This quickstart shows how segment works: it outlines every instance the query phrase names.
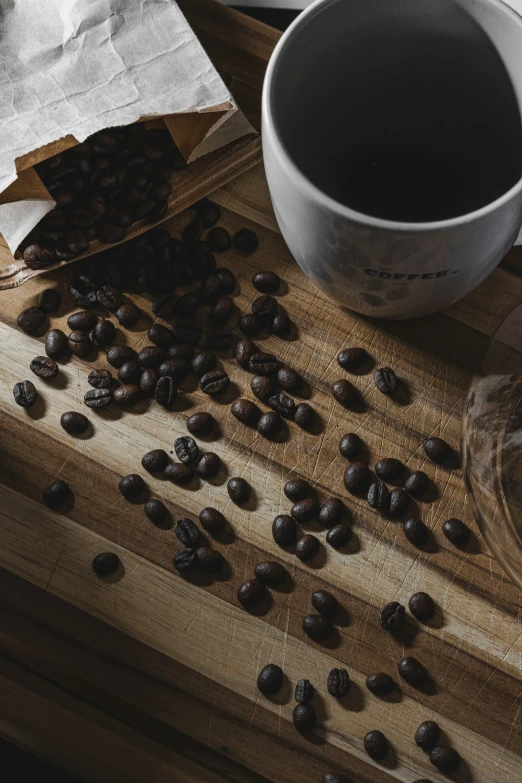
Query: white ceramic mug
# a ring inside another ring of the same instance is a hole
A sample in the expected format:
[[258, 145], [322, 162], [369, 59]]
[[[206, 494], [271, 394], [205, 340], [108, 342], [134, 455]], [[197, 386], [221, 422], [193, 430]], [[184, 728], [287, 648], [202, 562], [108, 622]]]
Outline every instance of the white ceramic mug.
[[466, 295], [492, 271], [514, 243], [522, 222], [522, 16], [501, 0], [319, 0], [300, 15], [278, 43], [268, 67], [263, 92], [263, 142], [266, 173], [277, 220], [289, 248], [304, 271], [323, 289], [350, 309], [375, 317], [409, 318], [440, 310]]

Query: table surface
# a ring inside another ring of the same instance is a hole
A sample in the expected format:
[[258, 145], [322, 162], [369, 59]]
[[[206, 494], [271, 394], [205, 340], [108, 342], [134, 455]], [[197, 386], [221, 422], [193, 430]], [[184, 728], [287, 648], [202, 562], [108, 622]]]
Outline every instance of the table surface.
[[[412, 739], [421, 720], [436, 720], [465, 761], [453, 780], [480, 783], [517, 783], [522, 780], [522, 629], [519, 592], [489, 552], [473, 520], [460, 472], [426, 464], [421, 445], [426, 435], [440, 435], [458, 449], [462, 408], [469, 382], [491, 335], [522, 298], [522, 253], [515, 249], [483, 286], [445, 312], [411, 322], [381, 322], [360, 318], [330, 301], [297, 269], [278, 231], [260, 165], [213, 195], [224, 211], [221, 224], [232, 232], [245, 225], [259, 232], [260, 248], [249, 257], [230, 250], [218, 260], [235, 271], [239, 282], [233, 328], [256, 294], [250, 279], [257, 269], [274, 269], [284, 279], [280, 299], [298, 328], [296, 340], [264, 339], [259, 344], [302, 373], [308, 387], [306, 394], [321, 420], [320, 432], [306, 433], [290, 422], [286, 441], [272, 444], [231, 417], [229, 401], [209, 400], [189, 379], [174, 412], [150, 404], [128, 411], [88, 411], [92, 428], [85, 440], [66, 436], [57, 423], [63, 410], [82, 410], [89, 369], [107, 364], [102, 354], [93, 364], [76, 358], [62, 365], [56, 382], [35, 381], [41, 400], [33, 409], [19, 409], [12, 400], [12, 384], [31, 375], [28, 362], [42, 351], [42, 340], [19, 332], [15, 315], [49, 285], [61, 290], [64, 304], [51, 325], [62, 328], [71, 309], [66, 291], [71, 269], [43, 276], [2, 295], [0, 385], [2, 424], [0, 460], [0, 735], [86, 781], [181, 781], [189, 783], [315, 783], [329, 770], [342, 769], [357, 783], [443, 779]], [[221, 455], [223, 468], [216, 480], [184, 488], [147, 476], [152, 494], [165, 500], [175, 520], [215, 504], [227, 517], [230, 534], [212, 544], [223, 553], [228, 566], [216, 580], [183, 579], [171, 567], [179, 545], [172, 529], [158, 529], [145, 519], [142, 506], [121, 499], [117, 486], [121, 475], [141, 471], [141, 456], [153, 447], [172, 451], [174, 438], [186, 433], [185, 419], [196, 410], [210, 410], [220, 422], [221, 438], [200, 445]], [[345, 463], [336, 448], [341, 434], [356, 430], [366, 443], [368, 462], [392, 455], [431, 475], [437, 492], [415, 509], [432, 531], [432, 545], [425, 551], [416, 550], [405, 538], [399, 523], [385, 520], [345, 492], [342, 479]], [[348, 506], [355, 535], [345, 551], [335, 551], [323, 542], [320, 556], [308, 566], [272, 542], [271, 521], [290, 507], [282, 491], [285, 480], [296, 475], [309, 479], [321, 498], [340, 496]], [[364, 398], [364, 411], [346, 412], [332, 398], [328, 385], [345, 374], [335, 362], [338, 351], [349, 344], [365, 346], [378, 365], [393, 365], [404, 385], [398, 400], [381, 396], [368, 373], [352, 379]], [[248, 613], [237, 604], [236, 591], [258, 562], [269, 559], [284, 563], [292, 577], [292, 589], [272, 592], [267, 613]], [[393, 700], [379, 700], [365, 689], [365, 677], [376, 670], [396, 675], [397, 661], [408, 653], [420, 658], [432, 676], [431, 686], [419, 691], [403, 682]], [[426, 626], [412, 621], [395, 637], [379, 628], [379, 609], [391, 599], [404, 603], [417, 590], [427, 590], [437, 603], [436, 619]], [[302, 617], [311, 611], [310, 594], [321, 587], [332, 591], [345, 609], [335, 639], [321, 646], [301, 632]], [[300, 736], [292, 726], [293, 688], [301, 677], [313, 682], [318, 725], [312, 736]], [[252, 24], [259, 47], [251, 65], [260, 72], [278, 34], [213, 6], [207, 20], [226, 19], [235, 35]], [[42, 489], [56, 476], [69, 481], [75, 500], [60, 514], [41, 503]], [[261, 696], [255, 686], [258, 671], [269, 661], [283, 666], [285, 685], [276, 697]], [[453, 548], [441, 533], [442, 522], [453, 515], [468, 522], [474, 540], [464, 552]], [[113, 580], [101, 581], [91, 571], [92, 556], [107, 550], [118, 552], [124, 568]], [[368, 759], [361, 740], [371, 728], [384, 731], [393, 749], [382, 765]], [[348, 668], [352, 682], [348, 697], [337, 702], [325, 690], [328, 671], [339, 664]], [[253, 486], [254, 497], [246, 509], [233, 506], [224, 485], [232, 475], [244, 476]], [[134, 330], [121, 330], [119, 341], [142, 347], [152, 318], [149, 299], [133, 296], [145, 314]], [[248, 374], [224, 357], [223, 364], [240, 394], [251, 398]], [[177, 236], [189, 218], [181, 214], [166, 225]], [[249, 90], [239, 81], [234, 92]]]

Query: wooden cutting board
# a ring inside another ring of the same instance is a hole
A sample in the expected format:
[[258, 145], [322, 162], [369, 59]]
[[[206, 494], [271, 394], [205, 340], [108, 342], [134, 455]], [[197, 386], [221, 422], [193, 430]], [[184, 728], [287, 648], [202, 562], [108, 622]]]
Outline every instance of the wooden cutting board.
[[[42, 277], [0, 297], [0, 403], [2, 428], [0, 458], [0, 734], [86, 781], [214, 783], [319, 783], [325, 773], [341, 768], [357, 783], [443, 781], [412, 738], [421, 720], [436, 720], [465, 761], [453, 780], [478, 783], [519, 783], [522, 779], [522, 630], [519, 593], [486, 547], [473, 520], [459, 469], [451, 471], [426, 463], [421, 446], [426, 435], [440, 435], [458, 449], [462, 408], [468, 384], [491, 335], [522, 297], [522, 254], [516, 249], [479, 289], [444, 313], [405, 323], [375, 322], [344, 311], [315, 288], [294, 263], [278, 233], [261, 166], [213, 194], [223, 210], [222, 224], [232, 233], [245, 225], [260, 234], [260, 248], [249, 257], [232, 250], [220, 255], [219, 263], [234, 270], [239, 282], [233, 328], [256, 294], [250, 279], [256, 270], [273, 269], [283, 278], [280, 300], [298, 327], [296, 341], [269, 337], [261, 345], [301, 372], [309, 388], [305, 395], [321, 418], [320, 432], [305, 433], [290, 422], [287, 440], [273, 444], [237, 422], [230, 414], [230, 402], [210, 400], [189, 380], [175, 411], [167, 412], [153, 404], [126, 411], [109, 409], [88, 413], [93, 428], [85, 439], [69, 438], [58, 425], [64, 410], [82, 410], [89, 369], [107, 365], [103, 354], [90, 363], [75, 358], [63, 365], [54, 383], [34, 379], [42, 401], [30, 410], [18, 408], [12, 400], [12, 384], [30, 376], [29, 361], [42, 351], [42, 340], [19, 332], [15, 316], [47, 285], [61, 290], [63, 305], [51, 327], [64, 327], [70, 307], [66, 286], [72, 270]], [[219, 453], [224, 466], [216, 480], [185, 488], [146, 475], [152, 495], [164, 499], [175, 519], [196, 516], [208, 504], [221, 508], [229, 523], [229, 536], [212, 544], [224, 554], [228, 566], [217, 580], [183, 579], [172, 569], [172, 558], [179, 546], [172, 529], [154, 528], [140, 506], [123, 501], [116, 487], [122, 475], [141, 471], [141, 455], [155, 447], [172, 452], [175, 437], [186, 433], [185, 419], [196, 410], [210, 410], [220, 422], [222, 436], [199, 446]], [[410, 469], [425, 469], [436, 484], [436, 497], [415, 507], [434, 535], [430, 551], [418, 551], [406, 540], [399, 523], [385, 520], [343, 490], [344, 462], [337, 449], [341, 434], [356, 430], [367, 446], [369, 464], [387, 455], [402, 459]], [[340, 496], [348, 505], [354, 532], [352, 543], [341, 553], [323, 544], [320, 558], [308, 566], [273, 544], [270, 522], [291, 507], [283, 493], [284, 481], [296, 475], [310, 480], [321, 498]], [[363, 413], [341, 409], [330, 394], [329, 383], [344, 376], [335, 359], [341, 347], [363, 345], [378, 364], [393, 366], [407, 391], [395, 400], [376, 391], [370, 374], [353, 378], [366, 403]], [[278, 34], [233, 12], [199, 0], [192, 3], [224, 50], [247, 31], [256, 33], [251, 69], [260, 75]], [[292, 590], [273, 593], [267, 613], [248, 613], [237, 604], [236, 591], [258, 562], [271, 558], [285, 564], [293, 579]], [[330, 589], [346, 610], [335, 641], [322, 646], [308, 639], [300, 628], [313, 590]], [[396, 699], [379, 700], [364, 688], [367, 674], [383, 670], [396, 678], [396, 663], [406, 654], [417, 656], [432, 674], [433, 686], [419, 691], [402, 682]], [[390, 600], [406, 603], [417, 590], [428, 591], [439, 607], [433, 624], [410, 622], [397, 638], [379, 628], [379, 609]], [[301, 677], [313, 681], [318, 729], [302, 738], [292, 726], [293, 689]], [[61, 513], [50, 511], [41, 502], [41, 492], [55, 476], [69, 481], [75, 500]], [[474, 533], [473, 541], [463, 553], [451, 546], [441, 533], [442, 522], [453, 515], [467, 521]], [[283, 666], [285, 685], [276, 697], [261, 697], [254, 684], [259, 671], [269, 661]], [[91, 571], [92, 557], [102, 551], [117, 551], [124, 565], [121, 574], [103, 583]], [[361, 740], [371, 728], [384, 731], [393, 749], [382, 765], [368, 759]], [[337, 702], [326, 691], [326, 676], [333, 666], [346, 666], [353, 682], [347, 699]], [[119, 340], [136, 347], [146, 344], [145, 331], [152, 321], [150, 301], [132, 296], [145, 315], [133, 330], [120, 330]], [[228, 499], [225, 483], [233, 475], [246, 477], [255, 492], [248, 508], [237, 508]], [[250, 398], [249, 375], [226, 358], [222, 361], [239, 393]], [[189, 215], [170, 220], [169, 231], [178, 236]]]

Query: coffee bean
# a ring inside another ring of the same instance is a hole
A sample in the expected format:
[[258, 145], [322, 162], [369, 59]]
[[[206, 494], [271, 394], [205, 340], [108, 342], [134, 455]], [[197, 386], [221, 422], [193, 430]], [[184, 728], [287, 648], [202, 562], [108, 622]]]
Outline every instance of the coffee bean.
[[389, 494], [389, 501], [388, 514], [393, 517], [396, 517], [406, 513], [409, 506], [410, 500], [408, 495], [402, 488], [393, 488]]
[[298, 540], [295, 550], [295, 554], [301, 561], [305, 562], [311, 560], [318, 552], [320, 548], [320, 541], [314, 535], [307, 534]]
[[197, 567], [198, 563], [196, 554], [191, 548], [184, 548], [175, 555], [173, 561], [174, 567], [179, 571], [185, 571]]
[[385, 367], [375, 371], [374, 376], [375, 385], [380, 392], [386, 395], [391, 395], [395, 391], [397, 384], [397, 378], [395, 373], [391, 368]]
[[350, 679], [347, 670], [343, 668], [334, 668], [328, 673], [327, 684], [327, 689], [330, 695], [336, 698], [342, 698], [348, 693], [350, 686]]
[[312, 593], [311, 602], [314, 608], [322, 615], [326, 617], [333, 617], [339, 609], [339, 604], [336, 598], [332, 594], [325, 590], [319, 590]]
[[168, 517], [168, 511], [165, 505], [160, 501], [156, 499], [148, 499], [144, 505], [144, 511], [149, 520], [155, 524], [161, 524]]
[[366, 687], [374, 694], [378, 696], [387, 695], [393, 691], [395, 687], [395, 684], [392, 678], [386, 673], [369, 674], [366, 679]]
[[283, 393], [279, 393], [269, 398], [268, 403], [275, 411], [285, 418], [290, 419], [294, 418], [296, 407], [294, 402], [290, 397]]
[[254, 274], [252, 281], [255, 288], [262, 293], [273, 293], [278, 290], [281, 282], [280, 277], [275, 272], [269, 271], [262, 271]]
[[264, 317], [274, 316], [277, 312], [278, 306], [277, 300], [272, 296], [268, 295], [264, 295], [256, 298], [253, 302], [251, 307], [253, 315]]
[[[176, 300], [173, 294], [167, 293], [154, 301], [152, 307], [154, 315], [161, 318], [167, 318], [173, 313], [176, 306]], [[157, 326], [163, 326], [160, 324], [153, 324], [150, 328]], [[154, 342], [149, 334], [149, 339]], [[171, 342], [173, 339], [172, 334], [171, 336]], [[160, 347], [168, 347], [163, 345]]]
[[97, 389], [106, 389], [110, 387], [112, 383], [113, 379], [111, 374], [109, 370], [103, 369], [94, 369], [89, 373], [88, 378], [88, 383], [93, 387]]
[[384, 734], [378, 730], [372, 730], [365, 735], [364, 740], [364, 747], [367, 753], [373, 760], [382, 761], [386, 756], [388, 752], [388, 742]]
[[148, 395], [154, 396], [159, 377], [157, 370], [150, 368], [142, 371], [139, 383], [140, 388], [142, 392]]
[[272, 396], [275, 391], [275, 386], [271, 378], [258, 375], [255, 375], [251, 380], [250, 387], [255, 396], [260, 400], [264, 402]]
[[58, 310], [61, 302], [61, 297], [59, 291], [55, 289], [47, 288], [40, 292], [38, 300], [38, 307], [46, 313], [53, 313]]
[[56, 363], [53, 359], [46, 356], [37, 356], [30, 362], [30, 369], [36, 376], [48, 379], [54, 378], [58, 373], [58, 367]]
[[69, 293], [74, 302], [78, 307], [87, 308], [95, 306], [97, 302], [96, 291], [97, 286], [88, 276], [81, 275], [74, 278], [74, 279], [69, 286]]
[[234, 304], [231, 297], [221, 296], [213, 306], [210, 311], [209, 316], [212, 322], [219, 325], [223, 325], [228, 322], [233, 312]]
[[313, 408], [307, 403], [301, 403], [296, 406], [294, 416], [294, 420], [297, 425], [302, 428], [305, 429], [309, 428], [312, 424], [315, 418], [315, 412]]
[[450, 518], [444, 522], [442, 529], [445, 536], [454, 546], [461, 548], [465, 546], [468, 542], [470, 537], [470, 530], [462, 521], [456, 518]]
[[354, 495], [362, 495], [366, 493], [370, 485], [372, 476], [368, 467], [361, 463], [354, 462], [348, 466], [344, 474], [344, 483], [347, 490]]
[[136, 358], [136, 352], [130, 346], [122, 345], [116, 345], [109, 348], [106, 355], [108, 363], [115, 368], [120, 368], [125, 362], [137, 359]]
[[147, 346], [140, 350], [137, 356], [137, 362], [141, 367], [146, 368], [156, 367], [162, 363], [166, 357], [163, 349], [153, 345], [151, 346]]
[[169, 461], [168, 454], [162, 449], [155, 449], [148, 452], [142, 457], [141, 463], [144, 469], [150, 472], [163, 472]]
[[244, 252], [251, 253], [255, 251], [259, 244], [259, 239], [256, 233], [250, 229], [244, 227], [234, 234], [234, 241], [237, 247]]
[[175, 524], [174, 532], [183, 545], [186, 547], [194, 548], [200, 537], [200, 531], [193, 521], [188, 518], [182, 518]]
[[427, 751], [431, 750], [438, 742], [440, 735], [440, 728], [436, 722], [432, 721], [425, 721], [419, 725], [415, 734], [415, 741], [418, 746]]
[[177, 384], [184, 380], [188, 374], [189, 370], [189, 364], [185, 359], [179, 358], [169, 358], [164, 361], [158, 366], [157, 370], [160, 377], [167, 377], [172, 378], [175, 382]]
[[187, 343], [193, 345], [197, 344], [200, 341], [202, 332], [200, 326], [196, 323], [190, 321], [186, 321], [178, 319], [172, 329], [175, 339], [179, 342]]
[[176, 315], [182, 318], [191, 318], [197, 311], [200, 305], [200, 298], [196, 293], [188, 292], [181, 297], [176, 304], [174, 310]]
[[208, 507], [202, 510], [199, 515], [199, 520], [203, 528], [212, 535], [216, 535], [220, 533], [224, 530], [226, 523], [225, 518], [221, 512], [214, 508]]
[[240, 477], [232, 477], [227, 483], [227, 489], [229, 496], [234, 503], [239, 505], [247, 502], [250, 496], [250, 486], [246, 480]]
[[274, 664], [267, 664], [260, 672], [257, 679], [257, 687], [259, 691], [265, 695], [274, 695], [281, 689], [283, 682], [283, 673], [282, 668]]
[[114, 325], [110, 320], [104, 319], [99, 319], [94, 328], [89, 334], [91, 341], [97, 346], [103, 347], [114, 341], [116, 334], [116, 330]]
[[280, 415], [276, 412], [268, 412], [261, 415], [257, 426], [258, 432], [268, 439], [275, 439], [281, 430], [282, 422]]
[[231, 237], [228, 231], [222, 227], [214, 227], [207, 233], [207, 241], [212, 252], [223, 252], [229, 249], [231, 242]]
[[258, 375], [272, 375], [276, 373], [280, 364], [274, 355], [265, 353], [257, 353], [252, 355], [249, 361], [249, 367], [250, 371]]
[[113, 395], [111, 390], [107, 388], [95, 388], [86, 392], [84, 396], [84, 403], [90, 408], [98, 409], [110, 403], [113, 399]]
[[348, 408], [352, 407], [356, 401], [356, 393], [355, 388], [348, 380], [343, 379], [337, 381], [332, 384], [331, 389], [332, 394], [338, 403], [342, 405], [343, 407]]
[[97, 321], [97, 316], [92, 312], [83, 310], [72, 314], [68, 317], [67, 323], [72, 331], [80, 331], [89, 332], [95, 325]]
[[287, 576], [287, 572], [283, 565], [274, 561], [261, 562], [255, 566], [254, 573], [255, 577], [264, 584], [274, 587], [279, 585], [284, 582]]
[[69, 350], [75, 355], [81, 358], [85, 358], [89, 354], [93, 347], [92, 343], [87, 334], [78, 330], [70, 333], [67, 339]]
[[217, 475], [221, 467], [221, 460], [219, 456], [212, 452], [207, 452], [198, 460], [196, 468], [196, 473], [203, 479], [207, 480]]
[[242, 339], [236, 344], [235, 353], [235, 359], [240, 366], [247, 368], [250, 360], [251, 356], [255, 354], [258, 350], [254, 343], [248, 339]]
[[118, 370], [118, 380], [123, 384], [139, 384], [142, 373], [142, 366], [136, 361], [132, 360], [124, 363]]
[[189, 417], [187, 421], [187, 428], [190, 433], [194, 435], [205, 435], [212, 431], [215, 424], [215, 420], [212, 415], [206, 412], [197, 412]]
[[232, 339], [232, 333], [227, 328], [216, 328], [207, 334], [207, 342], [211, 349], [220, 352], [227, 351], [228, 348]]
[[403, 623], [405, 618], [405, 608], [399, 602], [390, 602], [384, 606], [380, 613], [380, 617], [379, 618], [381, 626], [384, 630], [394, 632], [399, 630]]
[[195, 462], [199, 456], [199, 449], [194, 439], [188, 436], [183, 436], [176, 439], [174, 443], [175, 452], [180, 462], [187, 464]]
[[294, 391], [299, 388], [302, 382], [301, 376], [293, 369], [283, 366], [278, 369], [277, 374], [277, 381], [280, 387], [288, 391]]
[[207, 200], [198, 210], [198, 217], [204, 227], [210, 227], [214, 225], [218, 222], [221, 216], [221, 210], [219, 206], [213, 202]]
[[252, 401], [245, 399], [238, 399], [233, 402], [231, 406], [231, 412], [236, 419], [248, 426], [255, 427], [261, 414], [259, 409]]
[[129, 474], [121, 479], [119, 483], [119, 489], [122, 495], [127, 499], [132, 499], [137, 497], [143, 493], [146, 488], [146, 484], [141, 476], [137, 474]]
[[236, 287], [236, 279], [233, 273], [229, 268], [217, 268], [215, 273], [219, 279], [221, 284], [221, 293], [226, 294], [232, 294]]
[[412, 686], [417, 687], [423, 684], [427, 678], [427, 672], [423, 665], [414, 657], [408, 656], [401, 660], [398, 665], [398, 672], [401, 677]]
[[230, 382], [230, 379], [226, 372], [219, 370], [215, 370], [204, 374], [200, 380], [200, 389], [205, 393], [211, 395], [223, 392], [228, 386]]
[[314, 688], [310, 681], [306, 679], [300, 679], [296, 685], [295, 692], [295, 700], [300, 704], [306, 704], [313, 700], [314, 694]]
[[272, 321], [270, 329], [272, 333], [282, 337], [290, 333], [292, 329], [292, 322], [286, 312], [282, 311], [275, 315]]
[[92, 569], [97, 576], [103, 577], [110, 576], [118, 570], [120, 566], [120, 559], [115, 553], [107, 552], [96, 555], [92, 562]]
[[354, 370], [365, 364], [369, 358], [368, 354], [365, 349], [358, 347], [345, 349], [338, 354], [337, 359], [338, 362], [341, 367], [346, 370]]
[[123, 303], [123, 299], [119, 290], [111, 285], [106, 285], [98, 289], [96, 293], [98, 303], [103, 307], [111, 311], [116, 311]]
[[140, 387], [134, 384], [126, 384], [117, 388], [114, 392], [113, 396], [114, 402], [123, 407], [129, 407], [135, 404], [139, 399], [141, 395]]
[[344, 503], [339, 498], [328, 498], [321, 507], [319, 514], [319, 522], [325, 527], [332, 527], [340, 522], [346, 510]]
[[347, 433], [340, 439], [339, 448], [341, 455], [351, 460], [356, 458], [361, 450], [363, 445], [359, 436], [354, 433]]
[[248, 313], [241, 316], [238, 324], [240, 331], [244, 334], [253, 336], [259, 334], [263, 328], [263, 320], [259, 316]]
[[191, 366], [194, 373], [200, 377], [215, 369], [216, 363], [216, 355], [211, 351], [205, 350], [207, 351], [202, 351], [193, 358], [191, 362]]
[[303, 703], [296, 706], [293, 711], [293, 722], [296, 729], [303, 734], [311, 731], [315, 728], [316, 722], [316, 716], [315, 711], [312, 705], [307, 703]]
[[279, 515], [275, 517], [272, 526], [272, 533], [274, 541], [281, 546], [289, 546], [293, 544], [297, 537], [297, 527], [296, 523], [292, 517], [288, 515]]
[[461, 762], [461, 758], [459, 754], [455, 749], [445, 746], [436, 746], [430, 753], [429, 758], [431, 763], [441, 772], [446, 775], [452, 774], [458, 770]]
[[413, 594], [409, 600], [409, 609], [413, 616], [419, 621], [424, 622], [433, 617], [435, 613], [435, 605], [432, 598], [426, 592], [418, 592]]
[[429, 486], [429, 478], [423, 471], [416, 471], [407, 478], [404, 486], [406, 490], [412, 497], [419, 498], [426, 492]]
[[302, 627], [304, 632], [311, 638], [316, 641], [321, 641], [327, 638], [333, 631], [333, 627], [330, 621], [326, 618], [320, 615], [311, 614], [303, 617]]
[[73, 411], [68, 411], [63, 413], [60, 419], [60, 423], [63, 429], [69, 434], [76, 435], [83, 434], [87, 429], [89, 425], [88, 419], [81, 413]]
[[423, 547], [427, 543], [429, 536], [429, 532], [427, 526], [419, 518], [410, 518], [404, 522], [403, 529], [407, 538], [414, 546]]
[[389, 507], [389, 491], [386, 485], [378, 482], [374, 482], [370, 486], [368, 491], [367, 500], [371, 508], [374, 508], [383, 512], [387, 511]]
[[405, 469], [403, 464], [400, 460], [393, 458], [387, 458], [377, 462], [375, 466], [375, 474], [385, 482], [391, 483], [399, 479], [403, 474]]
[[423, 446], [426, 456], [433, 462], [437, 464], [441, 464], [447, 461], [451, 454], [451, 450], [448, 444], [443, 439], [436, 437], [430, 437], [424, 442]]
[[262, 583], [257, 579], [254, 578], [243, 583], [239, 588], [237, 592], [237, 600], [245, 607], [251, 607], [259, 604], [266, 594], [266, 590]]
[[[53, 262], [55, 254], [52, 248], [42, 244], [33, 243], [26, 247], [23, 252], [23, 259], [27, 267], [34, 269], [38, 269], [47, 266]], [[55, 200], [58, 196], [58, 191], [55, 191], [54, 196]]]
[[[177, 343], [177, 344], [170, 346], [167, 351], [167, 357], [173, 359], [183, 359], [188, 362], [192, 360], [194, 356], [194, 348], [192, 345], [183, 343]], [[204, 351], [197, 355], [208, 353]]]
[[17, 324], [25, 333], [32, 334], [42, 327], [46, 319], [46, 313], [39, 307], [34, 306], [24, 310], [17, 316]]
[[128, 301], [117, 308], [115, 315], [120, 325], [129, 328], [135, 325], [139, 320], [141, 316], [141, 310], [132, 302]]
[[194, 478], [194, 472], [191, 466], [180, 463], [171, 463], [164, 469], [164, 475], [167, 479], [176, 483], [187, 484]]
[[308, 523], [317, 520], [319, 513], [319, 504], [317, 499], [313, 498], [306, 498], [298, 501], [292, 506], [291, 513], [292, 517], [300, 524]]
[[350, 541], [352, 534], [350, 527], [344, 523], [339, 523], [329, 530], [326, 536], [326, 542], [335, 548], [340, 548], [346, 545]]
[[164, 407], [168, 407], [172, 405], [176, 399], [177, 395], [177, 390], [175, 381], [170, 376], [164, 376], [159, 378], [156, 384], [155, 391], [154, 393], [156, 402]]
[[47, 333], [45, 341], [45, 350], [47, 355], [52, 358], [58, 359], [64, 356], [68, 351], [68, 343], [67, 338], [63, 331], [54, 328]]
[[310, 496], [313, 491], [311, 486], [307, 480], [297, 478], [287, 481], [284, 486], [284, 493], [289, 500], [296, 502]]
[[70, 487], [68, 483], [60, 479], [54, 479], [43, 492], [43, 502], [50, 508], [56, 508], [62, 505], [68, 498], [70, 491]]

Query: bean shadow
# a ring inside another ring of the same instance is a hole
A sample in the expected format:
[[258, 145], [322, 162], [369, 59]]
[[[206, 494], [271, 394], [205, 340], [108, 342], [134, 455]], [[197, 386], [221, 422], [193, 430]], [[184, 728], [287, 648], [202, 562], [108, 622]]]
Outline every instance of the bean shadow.
[[421, 685], [416, 688], [419, 692], [423, 693], [428, 696], [432, 696], [436, 695], [439, 691], [438, 685], [428, 672], [428, 677]]
[[237, 536], [231, 526], [227, 523], [225, 528], [219, 533], [209, 534], [211, 538], [225, 545], [229, 545], [233, 543], [237, 540]]
[[474, 532], [470, 529], [470, 536], [468, 541], [463, 547], [459, 548], [464, 552], [471, 554], [479, 554], [482, 550], [480, 541]]
[[375, 360], [372, 356], [368, 354], [368, 356], [364, 363], [357, 367], [349, 370], [349, 374], [357, 376], [363, 376], [368, 374], [374, 369], [375, 365]]
[[326, 639], [320, 640], [313, 640], [316, 644], [327, 649], [336, 649], [340, 646], [341, 642], [341, 636], [337, 628], [334, 627], [332, 631]]
[[359, 685], [352, 680], [347, 694], [337, 700], [342, 707], [347, 710], [353, 712], [359, 712], [365, 707], [365, 697], [362, 690]]
[[258, 499], [257, 494], [254, 488], [250, 484], [250, 493], [248, 499], [243, 503], [236, 503], [233, 501], [238, 507], [250, 512], [256, 510], [258, 506]]
[[42, 379], [48, 387], [58, 390], [64, 390], [68, 385], [68, 380], [67, 376], [59, 372], [54, 378], [46, 379]]
[[378, 695], [379, 694], [371, 694], [381, 701], [394, 704], [402, 702], [404, 695], [398, 684], [394, 682], [395, 687], [390, 693]]
[[356, 413], [363, 413], [367, 411], [370, 407], [364, 398], [361, 392], [355, 387], [353, 387], [354, 391], [353, 398], [349, 405], [350, 406], [344, 406], [348, 410], [350, 410]]
[[70, 513], [74, 509], [75, 503], [75, 497], [71, 488], [66, 499], [58, 508], [51, 509], [56, 513], [63, 515]]
[[398, 759], [396, 749], [388, 742], [388, 751], [386, 756], [383, 760], [377, 761], [377, 764], [386, 769], [392, 770], [397, 768], [398, 763]]
[[214, 424], [212, 428], [209, 433], [201, 434], [197, 433], [195, 437], [202, 441], [210, 443], [215, 441], [221, 438], [223, 434], [221, 427], [218, 421], [214, 420]]
[[411, 404], [412, 399], [410, 390], [408, 386], [404, 380], [398, 377], [397, 385], [395, 390], [391, 396], [391, 399], [397, 404], [401, 406], [407, 406]]
[[275, 694], [265, 694], [262, 696], [275, 705], [285, 705], [290, 703], [293, 697], [293, 690], [289, 679], [287, 675], [283, 673], [283, 682], [279, 691]]
[[229, 405], [237, 399], [241, 394], [239, 389], [235, 383], [231, 381], [225, 390], [216, 394], [212, 395], [212, 399], [217, 403], [221, 405]]
[[432, 503], [439, 499], [440, 494], [436, 485], [433, 480], [429, 477], [429, 484], [426, 492], [418, 499], [422, 502], [428, 503]]
[[183, 395], [178, 393], [174, 402], [170, 407], [171, 412], [182, 412], [194, 407], [194, 403]]
[[422, 624], [434, 629], [440, 629], [444, 627], [445, 623], [444, 616], [441, 608], [439, 604], [435, 603], [435, 613], [432, 618], [430, 618], [422, 623]]
[[266, 589], [264, 595], [261, 601], [257, 604], [253, 606], [246, 607], [241, 605], [244, 610], [249, 614], [256, 617], [261, 617], [266, 615], [271, 609], [273, 605], [273, 599], [269, 591]]
[[85, 432], [77, 434], [66, 433], [71, 437], [77, 440], [88, 440], [93, 437], [95, 433], [95, 429], [91, 420], [89, 419]]
[[408, 648], [413, 646], [417, 637], [421, 630], [421, 629], [407, 614], [405, 620], [399, 630], [394, 632], [394, 635], [398, 641], [402, 643], [404, 647]]
[[132, 505], [142, 505], [149, 499], [150, 495], [150, 488], [146, 485], [142, 490], [137, 496], [129, 498], [123, 498], [126, 502]]
[[172, 530], [174, 523], [172, 515], [169, 509], [167, 509], [167, 514], [163, 520], [154, 522], [147, 517], [147, 521], [149, 521], [157, 528], [163, 530]]
[[47, 406], [45, 400], [38, 392], [35, 403], [31, 406], [24, 409], [27, 416], [35, 421], [41, 419], [45, 414]]
[[92, 409], [94, 414], [101, 419], [104, 419], [108, 421], [116, 421], [122, 418], [123, 413], [122, 409], [115, 404], [110, 404], [97, 409]]
[[[328, 717], [327, 702], [315, 686], [314, 688], [314, 694], [312, 702], [311, 702], [316, 714], [316, 722], [319, 727], [323, 727], [325, 724]], [[325, 739], [311, 732], [305, 733], [300, 732], [304, 738], [318, 745], [323, 743], [324, 745]]]
[[310, 560], [302, 561], [304, 565], [314, 570], [322, 568], [325, 564], [326, 560], [326, 551], [325, 547], [321, 544], [317, 553]]
[[306, 379], [302, 378], [300, 383], [296, 390], [288, 392], [302, 399], [309, 400], [312, 396], [312, 389]]
[[340, 605], [336, 613], [333, 618], [333, 622], [336, 626], [347, 627], [350, 623], [350, 619], [347, 611], [344, 606]]
[[352, 534], [350, 540], [344, 545], [340, 547], [335, 547], [336, 551], [342, 554], [351, 555], [358, 553], [361, 549], [361, 542], [359, 537], [356, 532], [352, 530]]
[[297, 425], [300, 429], [310, 434], [315, 435], [319, 435], [323, 433], [325, 428], [324, 423], [322, 419], [315, 410], [315, 415], [310, 425], [306, 427], [301, 426]]
[[229, 470], [227, 466], [222, 462], [221, 463], [220, 468], [216, 476], [204, 479], [205, 482], [214, 486], [222, 486], [228, 479], [229, 474]]
[[448, 459], [443, 462], [442, 467], [448, 470], [455, 470], [461, 468], [461, 459], [460, 455], [457, 451], [450, 447], [450, 453]]
[[115, 573], [105, 576], [95, 576], [99, 581], [105, 584], [115, 584], [121, 581], [125, 576], [125, 568], [124, 563], [120, 560], [118, 568]]

